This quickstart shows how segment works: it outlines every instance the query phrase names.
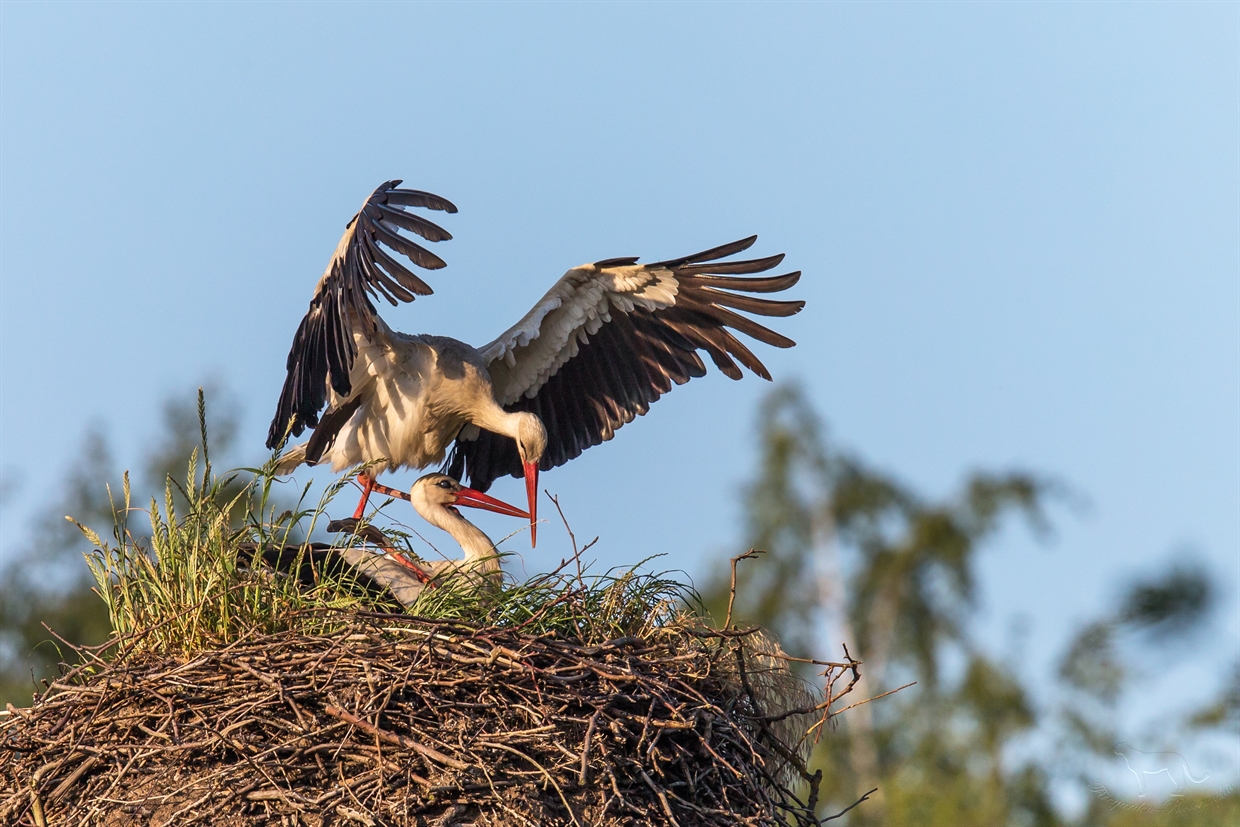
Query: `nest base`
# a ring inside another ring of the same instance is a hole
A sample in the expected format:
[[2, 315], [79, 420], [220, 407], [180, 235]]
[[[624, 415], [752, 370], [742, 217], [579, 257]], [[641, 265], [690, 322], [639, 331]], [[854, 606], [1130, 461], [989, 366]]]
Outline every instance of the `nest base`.
[[148, 656], [118, 657], [57, 681], [29, 710], [16, 710], [0, 728], [0, 773], [9, 792], [0, 794], [0, 822], [7, 824], [192, 825], [536, 825], [814, 825], [812, 802], [802, 803], [789, 787], [788, 746], [775, 742], [753, 697], [743, 690], [734, 668], [736, 639], [683, 630], [646, 641], [629, 638], [589, 647], [556, 637], [375, 614], [329, 636], [285, 634], [243, 641], [186, 660]]

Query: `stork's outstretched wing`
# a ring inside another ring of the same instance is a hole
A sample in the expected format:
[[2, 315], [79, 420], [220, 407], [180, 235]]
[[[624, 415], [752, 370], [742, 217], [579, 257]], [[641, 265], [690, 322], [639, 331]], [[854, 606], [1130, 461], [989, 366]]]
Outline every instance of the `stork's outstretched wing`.
[[[636, 258], [610, 259], [570, 270], [522, 320], [483, 349], [498, 400], [508, 411], [529, 411], [541, 417], [550, 438], [540, 466], [543, 471], [560, 465], [613, 436], [616, 429], [647, 411], [650, 404], [673, 387], [707, 372], [697, 350], [704, 350], [724, 374], [736, 380], [743, 376], [737, 362], [763, 378], [771, 379], [764, 365], [731, 331], [737, 331], [775, 347], [792, 347], [794, 342], [733, 310], [764, 316], [790, 316], [801, 310], [804, 301], [770, 301], [743, 294], [781, 292], [797, 283], [800, 272], [770, 277], [747, 277], [777, 267], [784, 255], [752, 260], [721, 261], [751, 247], [756, 236], [686, 257], [640, 266]], [[523, 472], [513, 440], [468, 425], [457, 438], [446, 472], [482, 491], [497, 477], [507, 474], [518, 476]]]
[[392, 250], [429, 271], [445, 267], [443, 260], [398, 231], [404, 229], [433, 242], [452, 238], [446, 230], [404, 209], [411, 206], [456, 213], [454, 204], [431, 193], [399, 188], [400, 180], [391, 180], [377, 187], [348, 225], [322, 278], [318, 282], [308, 311], [297, 330], [287, 360], [287, 375], [266, 444], [274, 449], [290, 429], [293, 436], [300, 435], [306, 427], [316, 426], [330, 388], [343, 397], [351, 393], [350, 372], [356, 354], [352, 330], [359, 325], [362, 332], [371, 335], [376, 329], [376, 314], [369, 296], [381, 296], [394, 305], [433, 293], [430, 287], [387, 251]]

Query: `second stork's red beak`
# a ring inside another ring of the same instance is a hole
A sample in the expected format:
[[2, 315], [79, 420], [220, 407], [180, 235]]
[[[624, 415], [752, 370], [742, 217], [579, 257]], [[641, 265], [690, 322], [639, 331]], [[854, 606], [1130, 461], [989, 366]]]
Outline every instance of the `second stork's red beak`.
[[511, 516], [530, 518], [530, 513], [471, 488], [462, 488], [457, 494], [453, 504], [487, 510]]
[[537, 462], [523, 462], [529, 508], [529, 515], [531, 526], [531, 548], [536, 547], [537, 491], [539, 467]]

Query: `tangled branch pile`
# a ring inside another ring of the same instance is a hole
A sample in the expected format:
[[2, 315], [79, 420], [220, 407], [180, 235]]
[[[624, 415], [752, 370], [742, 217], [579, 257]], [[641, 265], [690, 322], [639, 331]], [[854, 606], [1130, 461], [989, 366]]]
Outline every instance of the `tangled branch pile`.
[[361, 613], [336, 634], [307, 635], [288, 632], [249, 638], [190, 658], [142, 653], [118, 656], [55, 682], [29, 710], [13, 711], [0, 728], [0, 773], [9, 792], [0, 799], [0, 822], [7, 824], [124, 824], [495, 825], [739, 825], [812, 824], [818, 777], [806, 773], [801, 745], [808, 720], [827, 717], [803, 685], [770, 651], [760, 634], [722, 633], [687, 627], [652, 636], [583, 646], [555, 633], [540, 634], [379, 613]]

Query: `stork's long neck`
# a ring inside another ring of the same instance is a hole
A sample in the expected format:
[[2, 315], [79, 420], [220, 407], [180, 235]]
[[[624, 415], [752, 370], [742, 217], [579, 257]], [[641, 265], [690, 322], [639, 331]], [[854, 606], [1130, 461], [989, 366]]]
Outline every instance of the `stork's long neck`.
[[520, 432], [520, 425], [523, 414], [506, 411], [492, 400], [488, 399], [481, 408], [474, 412], [473, 420], [474, 424], [498, 434], [517, 440]]
[[462, 548], [465, 556], [464, 566], [478, 572], [491, 572], [501, 570], [496, 548], [487, 535], [452, 508], [441, 506], [422, 507], [415, 499], [414, 505], [419, 514], [433, 525], [444, 530], [452, 536]]

